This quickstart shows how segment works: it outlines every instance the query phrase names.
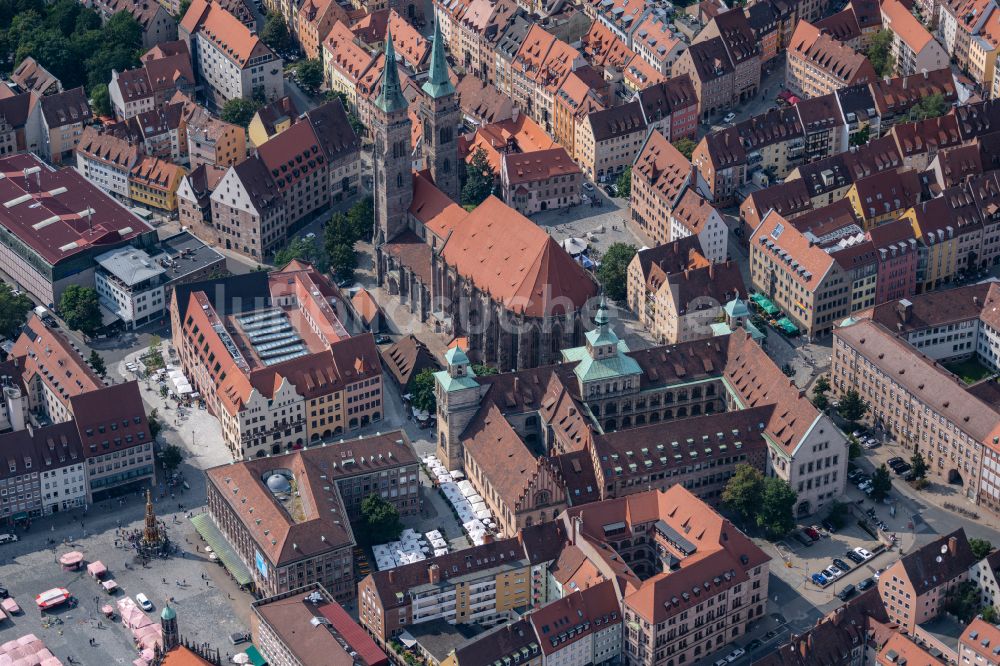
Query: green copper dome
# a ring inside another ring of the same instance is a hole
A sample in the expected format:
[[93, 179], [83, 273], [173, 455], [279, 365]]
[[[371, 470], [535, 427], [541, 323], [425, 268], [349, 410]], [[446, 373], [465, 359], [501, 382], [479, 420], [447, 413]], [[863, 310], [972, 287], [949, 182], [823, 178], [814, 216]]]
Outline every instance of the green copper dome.
[[169, 604], [165, 604], [161, 613], [161, 619], [166, 621], [170, 621], [176, 619], [176, 613]]
[[387, 29], [385, 52], [385, 59], [381, 89], [379, 94], [375, 101], [375, 106], [385, 113], [389, 113], [408, 109], [408, 104], [402, 93], [401, 83], [400, 83], [391, 31]]
[[423, 91], [435, 99], [456, 93], [449, 76], [448, 67], [445, 55], [443, 39], [441, 35], [439, 22], [435, 20], [435, 28], [433, 38], [429, 77], [422, 87]]

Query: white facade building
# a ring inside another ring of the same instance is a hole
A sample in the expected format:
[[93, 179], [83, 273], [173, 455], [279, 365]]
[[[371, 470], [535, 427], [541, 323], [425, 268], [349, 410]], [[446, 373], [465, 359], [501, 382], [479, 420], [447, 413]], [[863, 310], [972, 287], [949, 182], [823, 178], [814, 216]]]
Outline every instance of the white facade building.
[[166, 307], [165, 278], [166, 270], [144, 251], [132, 248], [121, 248], [101, 255], [96, 258], [99, 267], [95, 274], [96, 289], [102, 304], [117, 315], [131, 329], [164, 316]]

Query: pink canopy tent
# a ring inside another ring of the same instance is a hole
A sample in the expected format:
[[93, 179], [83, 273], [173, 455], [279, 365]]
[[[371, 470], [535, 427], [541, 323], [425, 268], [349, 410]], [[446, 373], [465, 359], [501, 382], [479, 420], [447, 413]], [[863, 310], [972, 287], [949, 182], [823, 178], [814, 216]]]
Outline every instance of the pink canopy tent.
[[108, 571], [104, 564], [100, 561], [96, 561], [91, 563], [87, 565], [87, 570], [90, 575], [96, 578], [100, 578], [102, 576]]

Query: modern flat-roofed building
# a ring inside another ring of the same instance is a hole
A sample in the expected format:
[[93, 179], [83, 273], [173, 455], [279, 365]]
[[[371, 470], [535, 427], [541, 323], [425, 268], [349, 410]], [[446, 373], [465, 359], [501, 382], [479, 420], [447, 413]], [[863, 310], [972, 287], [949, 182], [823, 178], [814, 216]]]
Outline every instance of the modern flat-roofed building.
[[254, 601], [251, 605], [251, 632], [254, 643], [273, 666], [389, 666], [388, 658], [385, 654], [319, 582], [275, 596]]
[[4, 205], [0, 209], [0, 268], [22, 288], [50, 307], [56, 302], [69, 284], [93, 285], [96, 255], [121, 246], [149, 247], [156, 241], [155, 230], [72, 168], [53, 169], [34, 155], [16, 155], [0, 159], [0, 170], [6, 177], [0, 180], [0, 199]]
[[225, 270], [225, 258], [186, 231], [162, 240], [159, 249], [163, 251], [152, 254], [137, 248], [119, 248], [96, 257], [99, 267], [95, 274], [96, 287], [101, 303], [118, 317], [129, 328], [135, 328], [165, 317], [171, 291], [176, 284], [204, 279], [214, 272]]
[[370, 437], [312, 447], [277, 456], [247, 460], [206, 470], [208, 514], [195, 523], [198, 531], [210, 541], [222, 539], [233, 554], [222, 559], [241, 585], [252, 586], [258, 595], [272, 596], [320, 583], [339, 601], [352, 601], [356, 593], [352, 552], [356, 542], [350, 521], [359, 517], [361, 500], [374, 494], [393, 504], [404, 516], [418, 512], [418, 460], [412, 447], [402, 430]]
[[176, 286], [170, 307], [173, 338], [183, 370], [197, 391], [206, 397], [208, 409], [221, 421], [224, 439], [234, 459], [258, 457], [328, 439], [381, 420], [383, 412], [381, 370], [377, 348], [370, 332], [351, 338], [334, 308], [339, 292], [311, 266], [294, 261], [279, 271], [238, 276]]

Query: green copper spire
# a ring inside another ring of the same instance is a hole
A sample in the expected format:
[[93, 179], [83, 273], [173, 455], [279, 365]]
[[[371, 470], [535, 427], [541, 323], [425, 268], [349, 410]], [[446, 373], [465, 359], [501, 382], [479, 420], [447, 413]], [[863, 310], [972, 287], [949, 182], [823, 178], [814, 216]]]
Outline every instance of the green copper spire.
[[389, 113], [409, 108], [407, 102], [402, 93], [401, 85], [396, 64], [396, 60], [391, 31], [387, 29], [385, 52], [385, 60], [381, 90], [374, 103], [382, 112]]
[[440, 23], [436, 20], [433, 38], [429, 77], [422, 87], [422, 90], [435, 99], [455, 93], [455, 89], [449, 77], [448, 66], [445, 56], [444, 45], [440, 30]]

